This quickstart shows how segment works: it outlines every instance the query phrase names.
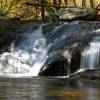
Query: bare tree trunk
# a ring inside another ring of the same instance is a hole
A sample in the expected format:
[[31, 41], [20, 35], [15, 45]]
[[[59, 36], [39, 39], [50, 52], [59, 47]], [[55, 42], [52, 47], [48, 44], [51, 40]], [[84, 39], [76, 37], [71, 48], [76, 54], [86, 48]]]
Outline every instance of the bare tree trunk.
[[53, 0], [54, 5], [58, 5], [57, 4], [56, 0]]
[[75, 8], [77, 5], [76, 4], [76, 0], [73, 1], [74, 3]]
[[58, 5], [60, 5], [61, 4], [61, 0], [58, 0]]
[[64, 0], [66, 6], [67, 4], [68, 6], [68, 0]]
[[93, 8], [94, 8], [94, 4], [93, 0], [90, 0], [90, 7]]
[[82, 7], [86, 7], [86, 0], [82, 0]]
[[[43, 5], [41, 8], [41, 11], [42, 18], [43, 22], [45, 18], [44, 12], [45, 14], [44, 7]], [[44, 0], [41, 0], [41, 3], [44, 4]]]

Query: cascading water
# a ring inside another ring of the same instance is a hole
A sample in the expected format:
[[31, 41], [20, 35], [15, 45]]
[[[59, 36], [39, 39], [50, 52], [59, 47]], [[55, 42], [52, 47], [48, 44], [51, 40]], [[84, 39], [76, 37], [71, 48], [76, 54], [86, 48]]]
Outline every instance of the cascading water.
[[[88, 31], [85, 31], [89, 29], [89, 31], [93, 32], [93, 28], [91, 31], [91, 27], [87, 28], [87, 22], [85, 25], [84, 23], [79, 21], [75, 21], [70, 23], [69, 22], [61, 24], [56, 26], [56, 25], [52, 26], [48, 25], [45, 28], [44, 25], [42, 25], [34, 31], [29, 28], [31, 32], [23, 33], [24, 34], [19, 34], [19, 37], [11, 44], [11, 48], [10, 52], [4, 52], [4, 53], [0, 55], [0, 76], [14, 77], [18, 77], [37, 76], [39, 73], [42, 66], [44, 67], [43, 70], [47, 68], [46, 67], [49, 67], [44, 65], [48, 64], [51, 60], [52, 58], [56, 57], [56, 53], [60, 51], [61, 54], [58, 54], [59, 57], [57, 59], [61, 56], [62, 56], [63, 51], [73, 44], [74, 42], [79, 41], [83, 43], [84, 44], [83, 42], [87, 43], [89, 41], [84, 39], [88, 39], [86, 35], [85, 37], [84, 34], [80, 34]], [[82, 56], [81, 65], [83, 69], [89, 69], [93, 69], [98, 66], [100, 55], [99, 57], [100, 49], [100, 42], [99, 40], [98, 42], [96, 38], [94, 42], [93, 40], [90, 44], [90, 48], [86, 50], [82, 53]], [[68, 58], [69, 61], [72, 58]], [[69, 69], [67, 69], [68, 71], [68, 75], [69, 73]], [[85, 27], [84, 29], [83, 31], [83, 27]], [[46, 28], [48, 26], [47, 30]], [[82, 70], [82, 69], [80, 70], [81, 72]], [[98, 39], [100, 40], [100, 38]], [[44, 64], [45, 63], [47, 64]], [[66, 65], [67, 67], [67, 64]]]
[[10, 52], [6, 52], [2, 54], [1, 53], [0, 62], [0, 76], [9, 77], [22, 77], [33, 76], [37, 76], [47, 57], [47, 56], [46, 39], [44, 37], [42, 33], [42, 26], [43, 26], [42, 24], [39, 28], [32, 32], [23, 34], [24, 35], [19, 36], [19, 38], [18, 38], [13, 42], [15, 43], [12, 43]]
[[90, 48], [85, 50], [82, 54], [81, 65], [83, 69], [97, 69], [100, 65], [100, 37], [95, 37], [91, 43], [90, 44]]
[[[58, 26], [54, 28], [51, 32], [47, 32], [47, 34], [42, 33], [44, 32], [43, 29], [46, 24], [40, 25], [40, 27], [34, 31], [26, 33], [21, 34], [11, 45], [11, 49], [10, 52], [4, 52], [4, 53], [0, 55], [0, 76], [7, 77], [24, 77], [37, 76], [39, 73], [41, 68], [44, 64], [48, 57], [49, 60], [49, 57], [47, 56], [50, 56], [51, 52], [55, 51], [59, 49], [63, 46], [65, 42], [64, 42], [67, 37], [66, 31], [66, 27], [67, 23], [65, 23], [63, 24]], [[44, 36], [45, 34], [45, 38]], [[59, 42], [59, 46], [58, 44]]]

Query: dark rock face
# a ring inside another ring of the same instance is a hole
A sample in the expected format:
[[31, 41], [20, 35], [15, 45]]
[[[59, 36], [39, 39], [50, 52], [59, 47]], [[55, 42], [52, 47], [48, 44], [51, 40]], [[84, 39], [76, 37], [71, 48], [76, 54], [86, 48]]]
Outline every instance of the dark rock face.
[[[55, 52], [62, 51], [62, 52], [60, 52], [60, 55], [63, 55], [63, 52], [64, 51], [66, 51], [66, 50], [70, 52], [71, 56], [71, 62], [69, 66], [70, 66], [69, 70], [70, 73], [74, 73], [76, 71], [80, 68], [81, 57], [81, 53], [85, 48], [85, 47], [89, 46], [88, 44], [90, 43], [95, 36], [99, 35], [100, 32], [96, 32], [100, 27], [100, 22], [94, 21], [95, 22], [91, 21], [72, 21], [74, 22], [61, 23], [56, 25], [56, 23], [54, 26], [54, 23], [48, 26], [48, 30], [50, 26], [51, 32], [50, 30], [49, 32], [45, 29], [47, 29], [45, 25], [43, 28], [46, 31], [43, 31], [43, 33], [47, 40], [47, 44], [50, 44], [50, 46], [49, 50], [48, 55], [50, 55], [54, 52]], [[53, 56], [50, 60], [50, 57], [48, 58], [46, 62], [47, 67], [46, 71], [47, 70], [45, 75], [47, 75], [49, 72], [49, 76], [51, 74], [49, 70], [56, 70], [57, 67], [58, 69], [57, 65], [58, 67], [58, 62], [61, 61], [62, 61], [61, 59], [59, 60], [57, 59], [56, 61], [59, 61], [55, 63], [55, 56]], [[75, 47], [73, 45], [76, 44], [81, 44]], [[68, 54], [67, 56], [65, 53], [64, 57], [67, 58], [68, 58]], [[48, 62], [52, 62], [50, 63], [48, 65]], [[58, 72], [54, 72], [52, 73], [56, 73]], [[52, 74], [52, 76], [54, 75], [56, 74]], [[51, 27], [54, 27], [54, 29], [52, 28]], [[59, 55], [59, 52], [58, 54], [55, 55]], [[56, 68], [54, 67], [55, 66], [56, 66]], [[67, 57], [65, 57], [66, 55]], [[54, 66], [52, 66], [53, 64]], [[56, 75], [58, 75], [57, 73]]]
[[63, 76], [68, 74], [68, 63], [67, 59], [66, 59], [63, 57], [59, 56], [59, 60], [55, 59], [57, 60], [52, 61], [48, 64], [47, 65], [45, 70], [43, 71], [42, 71], [41, 75], [52, 76]]
[[73, 73], [79, 69], [80, 67], [81, 58], [81, 54], [79, 45], [78, 45], [75, 47], [74, 48], [72, 55], [70, 67], [70, 72]]

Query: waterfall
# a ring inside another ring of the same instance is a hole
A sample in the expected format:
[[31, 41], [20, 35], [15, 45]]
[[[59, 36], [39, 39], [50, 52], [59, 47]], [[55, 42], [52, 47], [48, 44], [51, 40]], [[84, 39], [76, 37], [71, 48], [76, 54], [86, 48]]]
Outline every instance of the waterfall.
[[100, 41], [100, 37], [95, 37], [91, 43], [90, 41], [90, 47], [87, 49], [83, 51], [81, 61], [81, 67], [84, 69], [97, 69], [100, 65], [100, 43], [99, 39]]
[[11, 47], [10, 52], [4, 52], [4, 53], [0, 55], [0, 76], [9, 77], [23, 77], [32, 76], [36, 76], [38, 75], [41, 68], [46, 60], [47, 56], [47, 52], [48, 52], [46, 45], [46, 40], [43, 35], [42, 32], [42, 26], [44, 25], [40, 25], [40, 27], [36, 29], [36, 30], [29, 33], [24, 33], [19, 36], [11, 45]]
[[[24, 33], [18, 33], [18, 35], [11, 45], [9, 52], [5, 52], [0, 55], [0, 76], [7, 77], [23, 77], [38, 76], [39, 72], [40, 72], [41, 68], [46, 69], [46, 68], [50, 62], [55, 60], [55, 58], [53, 57], [59, 56], [58, 59], [61, 55], [62, 56], [66, 57], [63, 55], [62, 54], [65, 49], [71, 52], [72, 52], [73, 44], [74, 42], [79, 41], [83, 44], [86, 44], [89, 40], [86, 39], [90, 38], [87, 33], [84, 37], [84, 34], [79, 34], [81, 33], [88, 32], [85, 30], [89, 30], [90, 32], [91, 27], [85, 26], [88, 24], [83, 22], [77, 21], [73, 21], [75, 22], [70, 22], [62, 23], [58, 25], [48, 24], [44, 24], [40, 25], [36, 30], [37, 25], [38, 25], [37, 23], [35, 27], [32, 26], [30, 26], [32, 27], [26, 30], [30, 32], [21, 31]], [[87, 49], [82, 53], [81, 64], [82, 68], [78, 71], [83, 71], [83, 69], [93, 69], [98, 67], [100, 62], [99, 60], [100, 56], [100, 36], [98, 39], [97, 37], [93, 39], [94, 40], [90, 43], [90, 47]], [[67, 67], [67, 63], [66, 66], [69, 74], [69, 67]], [[99, 32], [100, 30], [96, 30], [96, 32]], [[66, 59], [69, 61], [70, 58]], [[44, 25], [48, 25], [46, 26], [44, 28]], [[93, 30], [92, 28], [91, 33]], [[33, 30], [34, 28], [36, 29], [34, 30]], [[27, 28], [29, 27], [28, 25]], [[22, 30], [24, 29], [23, 27]], [[66, 56], [68, 57], [68, 55]]]

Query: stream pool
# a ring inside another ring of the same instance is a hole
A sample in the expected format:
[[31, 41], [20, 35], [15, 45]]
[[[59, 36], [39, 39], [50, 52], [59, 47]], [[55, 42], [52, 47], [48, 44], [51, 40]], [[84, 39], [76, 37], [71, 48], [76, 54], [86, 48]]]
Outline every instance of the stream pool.
[[0, 100], [100, 100], [100, 80], [78, 80], [62, 79], [58, 79], [47, 77], [37, 77], [35, 78], [0, 78]]

